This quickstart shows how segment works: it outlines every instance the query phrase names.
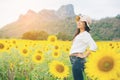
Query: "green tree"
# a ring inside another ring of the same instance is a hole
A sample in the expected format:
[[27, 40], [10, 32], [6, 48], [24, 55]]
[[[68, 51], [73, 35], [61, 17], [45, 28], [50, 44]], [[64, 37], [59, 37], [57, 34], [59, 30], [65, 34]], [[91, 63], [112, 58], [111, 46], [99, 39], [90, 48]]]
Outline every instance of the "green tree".
[[120, 14], [119, 14], [115, 17], [118, 19], [120, 19]]
[[64, 32], [60, 32], [57, 34], [57, 38], [61, 40], [71, 40], [72, 38], [73, 37], [69, 35]]
[[28, 31], [30, 32], [26, 32], [22, 35], [22, 39], [26, 39], [35, 40], [46, 40], [49, 34], [47, 32], [43, 31]]

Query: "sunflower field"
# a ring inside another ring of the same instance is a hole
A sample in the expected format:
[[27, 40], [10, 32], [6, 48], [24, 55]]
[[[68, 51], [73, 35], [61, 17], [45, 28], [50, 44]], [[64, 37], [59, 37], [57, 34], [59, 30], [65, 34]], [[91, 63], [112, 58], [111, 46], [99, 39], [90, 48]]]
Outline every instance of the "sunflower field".
[[[65, 41], [57, 40], [57, 37], [53, 35], [52, 35], [48, 37], [48, 40], [33, 40], [13, 39], [1, 39], [0, 42], [0, 80], [73, 80], [71, 65], [69, 58], [69, 52], [71, 45], [72, 42], [70, 41]], [[120, 80], [120, 42], [118, 41], [98, 41], [100, 42], [96, 42], [98, 47], [98, 49], [96, 52], [92, 52], [88, 58], [86, 58], [87, 62], [85, 64], [85, 73], [83, 73], [84, 77], [85, 80]]]

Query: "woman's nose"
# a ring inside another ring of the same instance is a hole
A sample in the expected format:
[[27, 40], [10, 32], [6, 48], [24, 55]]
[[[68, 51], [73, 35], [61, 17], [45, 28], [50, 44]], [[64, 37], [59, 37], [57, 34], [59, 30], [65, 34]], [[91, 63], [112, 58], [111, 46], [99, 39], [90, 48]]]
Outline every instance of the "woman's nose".
[[80, 24], [81, 24], [81, 22], [77, 23]]

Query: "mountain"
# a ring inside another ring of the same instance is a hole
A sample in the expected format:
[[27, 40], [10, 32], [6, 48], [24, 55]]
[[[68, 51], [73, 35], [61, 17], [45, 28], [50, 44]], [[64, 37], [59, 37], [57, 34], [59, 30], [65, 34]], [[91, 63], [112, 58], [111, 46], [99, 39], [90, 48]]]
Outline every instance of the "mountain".
[[68, 5], [64, 5], [57, 10], [58, 11], [44, 9], [37, 13], [32, 10], [30, 10], [24, 15], [20, 15], [18, 20], [12, 23], [8, 24], [2, 28], [0, 30], [0, 36], [3, 37], [21, 37], [23, 33], [28, 32], [26, 31], [37, 30], [43, 30], [49, 33], [56, 33], [58, 32], [57, 29], [60, 30], [58, 29], [62, 27], [60, 25], [60, 27], [58, 26], [59, 22], [63, 21], [64, 24], [64, 19], [75, 16], [73, 5], [69, 4]]
[[75, 16], [74, 9], [73, 5], [71, 4], [67, 5], [66, 7], [66, 5], [60, 6], [62, 7], [58, 9], [57, 14], [59, 17], [60, 18], [73, 17]]
[[[8, 24], [2, 28], [0, 30], [0, 38], [21, 38], [24, 33], [31, 31], [45, 31], [50, 34], [58, 34], [63, 33], [61, 34], [67, 35], [72, 37], [74, 35], [76, 28], [75, 16], [76, 16], [74, 12], [74, 8], [72, 4], [67, 4], [69, 5], [65, 5], [61, 6], [58, 10], [52, 10], [44, 9], [37, 13], [36, 12], [32, 10], [28, 10], [28, 12], [26, 14], [22, 15], [19, 16], [18, 20], [12, 23]], [[89, 26], [91, 26], [91, 34], [95, 40], [120, 40], [120, 15], [118, 15], [114, 17], [107, 17], [103, 19], [97, 20], [93, 20], [93, 23]]]

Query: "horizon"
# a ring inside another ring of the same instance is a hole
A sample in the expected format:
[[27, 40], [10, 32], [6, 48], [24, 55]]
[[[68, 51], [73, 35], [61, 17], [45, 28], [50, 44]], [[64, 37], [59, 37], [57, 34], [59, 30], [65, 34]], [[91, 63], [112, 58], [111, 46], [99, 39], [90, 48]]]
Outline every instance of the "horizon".
[[[50, 2], [46, 1], [48, 0], [41, 1], [43, 0], [39, 0], [33, 1], [34, 0], [29, 1], [29, 0], [22, 1], [18, 1], [14, 0], [10, 1], [6, 0], [8, 1], [1, 0], [0, 3], [0, 12], [1, 10], [0, 17], [0, 28], [4, 27], [4, 26], [17, 20], [21, 14], [26, 14], [28, 10], [32, 10], [38, 13], [39, 12], [44, 9], [52, 10], [56, 10], [55, 11], [59, 9], [62, 5], [72, 4], [74, 8], [74, 11], [76, 15], [81, 14], [89, 15], [92, 19], [98, 20], [106, 17], [114, 17], [118, 15], [119, 13], [120, 15], [120, 7], [119, 5], [120, 1], [118, 0], [103, 0], [99, 1], [93, 0], [89, 1], [91, 0], [86, 0], [82, 1], [78, 0], [77, 1], [71, 0], [66, 0], [62, 1], [64, 0], [58, 1], [60, 0], [54, 0]], [[94, 5], [91, 3], [95, 2]], [[93, 6], [97, 6], [96, 8]], [[9, 14], [6, 14], [7, 13]]]

